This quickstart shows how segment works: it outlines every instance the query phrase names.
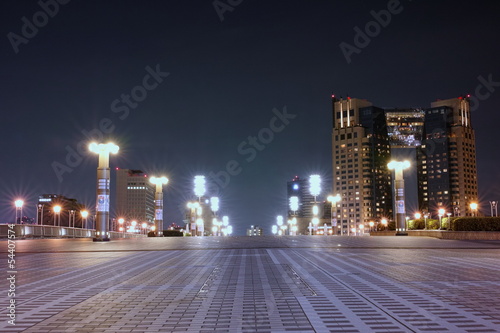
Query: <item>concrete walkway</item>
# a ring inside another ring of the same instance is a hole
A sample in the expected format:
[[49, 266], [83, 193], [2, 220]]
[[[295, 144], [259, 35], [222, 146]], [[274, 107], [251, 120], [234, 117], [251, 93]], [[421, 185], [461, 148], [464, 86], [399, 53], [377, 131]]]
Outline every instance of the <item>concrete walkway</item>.
[[[8, 324], [8, 286], [2, 277], [0, 332], [305, 332], [500, 332], [500, 241], [463, 241], [418, 237], [396, 237], [268, 236], [264, 237], [214, 237], [123, 239], [105, 243], [95, 243], [86, 239], [17, 240], [16, 245], [16, 326]], [[7, 241], [0, 241], [1, 265], [7, 278]]]

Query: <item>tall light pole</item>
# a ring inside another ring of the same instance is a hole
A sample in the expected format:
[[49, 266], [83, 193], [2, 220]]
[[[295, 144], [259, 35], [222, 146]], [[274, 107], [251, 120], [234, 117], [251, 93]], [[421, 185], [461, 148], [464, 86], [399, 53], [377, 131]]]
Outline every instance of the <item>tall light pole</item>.
[[110, 153], [116, 154], [120, 150], [118, 146], [112, 143], [103, 144], [91, 143], [89, 146], [90, 151], [99, 154], [97, 173], [96, 207], [96, 234], [93, 240], [96, 241], [109, 241], [109, 224], [110, 180], [109, 157]]
[[150, 180], [151, 183], [156, 185], [155, 198], [155, 232], [157, 236], [162, 236], [163, 230], [163, 185], [167, 184], [169, 180], [165, 177], [151, 177]]
[[214, 230], [214, 226], [217, 230], [215, 232], [216, 236], [218, 233], [218, 228], [217, 213], [219, 209], [219, 198], [217, 197], [211, 197], [210, 200], [211, 205], [211, 209], [213, 213], [212, 226], [212, 231]]
[[206, 191], [205, 185], [206, 183], [205, 176], [201, 175], [197, 175], [194, 179], [194, 192], [195, 194], [198, 198], [198, 202], [200, 203], [200, 207], [197, 208], [197, 214], [196, 225], [198, 232], [201, 232], [201, 236], [203, 236], [204, 232], [204, 221], [202, 216], [201, 197], [203, 197]]
[[22, 222], [22, 208], [24, 204], [24, 201], [20, 199], [16, 200], [15, 199], [16, 215], [14, 224], [17, 224], [18, 216], [18, 212], [20, 213], [19, 216], [19, 224], [23, 223]]
[[406, 220], [405, 217], [406, 213], [405, 206], [404, 179], [403, 174], [403, 170], [410, 167], [410, 161], [392, 161], [388, 163], [388, 170], [395, 170], [395, 182], [396, 214], [396, 235], [408, 235], [405, 225]]
[[70, 210], [69, 211], [69, 220], [68, 227], [71, 227], [72, 224], [74, 229], [75, 225], [75, 213], [76, 211], [72, 209]]
[[427, 227], [427, 218], [429, 217], [428, 213], [424, 213], [424, 228], [426, 231]]
[[43, 225], [43, 209], [44, 205], [42, 204], [38, 204], [37, 207], [37, 219], [39, 218], [38, 222], [37, 220], [37, 226], [38, 224]]
[[327, 200], [331, 203], [331, 222], [332, 230], [333, 234], [337, 235], [337, 228], [338, 230], [337, 223], [337, 204], [341, 199], [339, 194], [335, 195], [337, 196], [328, 196]]
[[494, 217], [498, 217], [498, 201], [489, 201], [491, 210], [491, 217], [496, 216]]
[[[88, 228], [87, 223], [88, 213], [89, 215], [88, 211], [84, 210], [82, 212], [81, 210], [81, 215], [83, 219], [85, 225], [85, 229], [87, 229]], [[83, 222], [82, 224], [82, 229], [83, 227]]]
[[[309, 178], [309, 185], [310, 193], [314, 198], [313, 207], [313, 217], [311, 221], [314, 227], [314, 231], [317, 232], [317, 227], [319, 223], [319, 219], [317, 218], [318, 212], [318, 208], [316, 204], [316, 200], [317, 196], [321, 193], [321, 177], [318, 175], [311, 175]], [[311, 229], [310, 230], [310, 234], [312, 234]]]
[[57, 218], [57, 225], [60, 226], [60, 218], [61, 206], [57, 205], [53, 207], [54, 215], [54, 227], [56, 224], [56, 216]]

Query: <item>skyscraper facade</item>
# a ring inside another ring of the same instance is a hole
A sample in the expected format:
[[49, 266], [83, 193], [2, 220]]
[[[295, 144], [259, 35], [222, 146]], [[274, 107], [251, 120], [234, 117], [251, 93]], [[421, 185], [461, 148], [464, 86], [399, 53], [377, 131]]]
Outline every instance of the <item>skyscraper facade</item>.
[[425, 111], [424, 141], [417, 151], [418, 160], [418, 192], [420, 210], [429, 212], [435, 216], [440, 208], [455, 216], [472, 215], [470, 204], [478, 200], [475, 136], [471, 121], [470, 105], [467, 96], [445, 100], [441, 100], [431, 103], [431, 107]]
[[333, 174], [333, 195], [340, 195], [341, 199], [337, 204], [338, 231], [342, 234], [350, 234], [352, 228], [359, 230], [359, 226], [372, 221], [379, 220], [392, 215], [392, 205], [391, 174], [387, 168], [387, 164], [390, 159], [390, 147], [384, 110], [374, 106], [369, 101], [355, 98], [339, 99], [332, 96], [333, 106], [333, 127], [332, 140]]
[[337, 215], [341, 234], [349, 234], [351, 229], [370, 221], [377, 222], [384, 218], [391, 218], [393, 213], [393, 194], [391, 174], [386, 165], [391, 160], [391, 148], [416, 149], [418, 185], [419, 210], [436, 217], [439, 209], [444, 209], [447, 214], [457, 216], [472, 215], [470, 204], [478, 200], [475, 136], [471, 123], [471, 115], [468, 97], [462, 97], [432, 102], [430, 108], [396, 109], [387, 109], [375, 107], [368, 101], [354, 98], [338, 99], [332, 96], [333, 108], [332, 154], [333, 160], [333, 194], [341, 195], [341, 200], [337, 205]]
[[154, 200], [155, 190], [155, 186], [151, 184], [147, 175], [140, 170], [122, 169], [117, 169], [116, 194], [116, 216], [130, 221], [134, 220], [140, 223], [145, 222], [150, 223], [154, 223], [154, 219], [155, 205]]

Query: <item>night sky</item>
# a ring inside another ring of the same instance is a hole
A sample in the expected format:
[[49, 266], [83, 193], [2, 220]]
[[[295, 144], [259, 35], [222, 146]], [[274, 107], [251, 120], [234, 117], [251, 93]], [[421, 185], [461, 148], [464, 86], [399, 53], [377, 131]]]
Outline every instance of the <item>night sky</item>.
[[[194, 197], [192, 182], [195, 175], [203, 173], [212, 184], [211, 192], [221, 197], [221, 214], [228, 214], [237, 234], [243, 234], [251, 224], [259, 224], [268, 234], [277, 214], [286, 214], [286, 182], [296, 175], [305, 177], [315, 172], [323, 176], [324, 195], [331, 191], [331, 94], [367, 99], [379, 107], [429, 107], [433, 100], [453, 98], [468, 93], [478, 97], [472, 121], [476, 131], [479, 192], [483, 210], [489, 211], [488, 200], [500, 200], [499, 146], [500, 76], [499, 59], [500, 3], [488, 1], [301, 1], [227, 0], [215, 1], [74, 1], [49, 7], [53, 18], [39, 13], [43, 8], [35, 1], [0, 1], [2, 44], [0, 56], [2, 85], [0, 95], [2, 156], [0, 160], [0, 222], [14, 221], [14, 200], [21, 196], [26, 201], [25, 214], [34, 218], [37, 196], [46, 193], [62, 194], [94, 206], [97, 156], [87, 152], [65, 159], [69, 149], [77, 152], [79, 143], [91, 142], [83, 133], [104, 131], [103, 140], [111, 140], [120, 146], [119, 154], [111, 157], [111, 167], [140, 169], [151, 175], [165, 175], [171, 180], [165, 188], [165, 223], [181, 222], [186, 202]], [[208, 176], [227, 169], [228, 162], [233, 173], [226, 187], [217, 185]], [[367, 24], [372, 38], [355, 41], [356, 27], [364, 32]], [[385, 28], [376, 23], [373, 14], [389, 8], [390, 17], [379, 14]], [[264, 140], [252, 148], [250, 138], [259, 136]], [[39, 26], [35, 32], [28, 27], [35, 19]], [[289, 115], [282, 121], [273, 119], [284, 112]], [[349, 51], [349, 64], [340, 46]], [[60, 167], [59, 178], [53, 167]]]

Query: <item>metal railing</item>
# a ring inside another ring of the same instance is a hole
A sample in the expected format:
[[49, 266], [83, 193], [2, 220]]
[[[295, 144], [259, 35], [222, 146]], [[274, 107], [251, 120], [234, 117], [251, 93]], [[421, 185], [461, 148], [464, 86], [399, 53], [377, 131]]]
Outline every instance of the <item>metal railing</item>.
[[[40, 225], [18, 224], [14, 224], [13, 229], [17, 239], [22, 238], [47, 238], [51, 237], [56, 238], [93, 238], [95, 234], [95, 229], [84, 229], [60, 226]], [[109, 238], [131, 238], [146, 237], [146, 235], [142, 234], [129, 233], [125, 232], [109, 231]], [[11, 227], [7, 224], [0, 224], [0, 238], [7, 238], [8, 234], [7, 230]]]

